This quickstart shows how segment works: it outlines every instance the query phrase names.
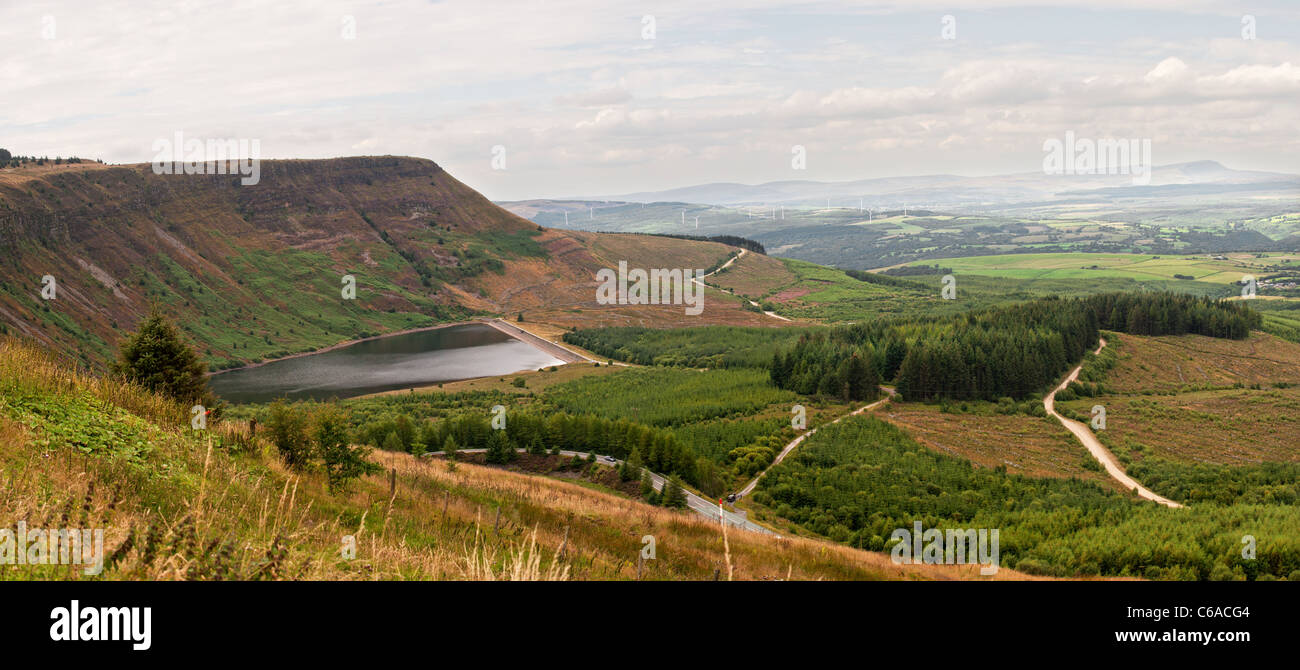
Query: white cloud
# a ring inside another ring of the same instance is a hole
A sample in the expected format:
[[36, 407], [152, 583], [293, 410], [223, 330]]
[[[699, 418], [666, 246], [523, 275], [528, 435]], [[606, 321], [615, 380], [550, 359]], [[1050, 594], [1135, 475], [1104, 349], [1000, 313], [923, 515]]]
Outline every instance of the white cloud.
[[[1260, 0], [1258, 40], [1240, 40], [1238, 14], [1214, 2], [999, 0], [920, 0], [851, 5], [823, 0], [719, 0], [713, 3], [551, 0], [512, 2], [394, 0], [178, 2], [174, 0], [5, 3], [0, 12], [7, 44], [0, 57], [0, 141], [17, 153], [76, 154], [120, 162], [148, 161], [152, 141], [181, 129], [190, 136], [259, 138], [265, 157], [323, 157], [370, 152], [430, 157], [491, 197], [510, 198], [640, 190], [711, 181], [760, 181], [785, 178], [846, 179], [923, 172], [991, 173], [1033, 168], [1043, 139], [1066, 131], [1158, 138], [1160, 155], [1205, 158], [1251, 156], [1260, 169], [1287, 169], [1300, 147], [1293, 126], [1300, 110], [1300, 45], [1290, 39], [1300, 22], [1296, 6]], [[809, 147], [809, 170], [790, 175], [789, 148], [795, 143]], [[510, 150], [510, 170], [490, 170], [490, 148], [499, 143]], [[958, 40], [939, 40], [939, 15], [958, 16]], [[1185, 27], [1188, 13], [1221, 32], [1209, 36]], [[641, 16], [656, 15], [656, 39], [641, 39]], [[41, 39], [45, 14], [57, 19], [57, 39]], [[356, 40], [342, 39], [343, 16], [355, 18]]]

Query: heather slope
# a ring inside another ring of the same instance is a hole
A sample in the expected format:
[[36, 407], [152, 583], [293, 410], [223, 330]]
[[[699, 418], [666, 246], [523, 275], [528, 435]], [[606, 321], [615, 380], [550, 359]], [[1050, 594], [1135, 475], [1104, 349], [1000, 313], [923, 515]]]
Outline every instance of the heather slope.
[[[632, 267], [710, 267], [731, 250], [716, 243], [547, 230], [503, 210], [428, 160], [398, 157], [357, 157], [325, 160], [264, 160], [258, 185], [241, 186], [235, 175], [154, 175], [150, 165], [106, 166], [91, 164], [6, 170], [0, 181], [0, 247], [8, 261], [0, 271], [0, 329], [79, 356], [82, 363], [97, 367], [110, 357], [120, 332], [132, 328], [153, 302], [179, 322], [213, 368], [222, 368], [314, 349], [359, 337], [491, 314], [548, 313], [565, 325], [622, 323], [629, 319], [686, 323], [681, 307], [611, 308], [595, 304], [595, 271], [626, 259]], [[706, 305], [704, 320], [757, 324], [761, 319], [717, 293]], [[57, 281], [57, 299], [40, 299], [45, 275]], [[344, 276], [356, 278], [356, 300], [343, 300]]]

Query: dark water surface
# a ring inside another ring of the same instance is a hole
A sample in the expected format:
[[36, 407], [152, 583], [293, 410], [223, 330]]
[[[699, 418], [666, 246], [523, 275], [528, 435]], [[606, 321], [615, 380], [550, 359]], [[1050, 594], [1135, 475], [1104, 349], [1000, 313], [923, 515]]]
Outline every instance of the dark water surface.
[[372, 393], [475, 377], [500, 375], [521, 370], [539, 368], [564, 363], [550, 355], [484, 324], [469, 324], [369, 340], [326, 352], [272, 362], [258, 367], [231, 371], [212, 376], [209, 383], [216, 394], [229, 403], [267, 402], [278, 398], [299, 399], [345, 398]]

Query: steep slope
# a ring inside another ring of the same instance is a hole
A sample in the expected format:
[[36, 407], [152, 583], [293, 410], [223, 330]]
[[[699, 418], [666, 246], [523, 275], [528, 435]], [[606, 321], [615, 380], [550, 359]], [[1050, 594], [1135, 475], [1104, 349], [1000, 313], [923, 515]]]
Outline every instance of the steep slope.
[[[234, 175], [155, 175], [149, 165], [109, 166], [94, 164], [9, 169], [0, 172], [0, 252], [6, 261], [0, 269], [0, 329], [75, 354], [84, 365], [100, 366], [109, 356], [122, 330], [131, 328], [153, 303], [176, 318], [215, 369], [317, 348], [358, 337], [489, 314], [560, 310], [561, 321], [586, 324], [632, 319], [683, 322], [682, 308], [611, 308], [595, 305], [595, 271], [626, 259], [632, 267], [710, 267], [731, 250], [724, 245], [657, 238], [649, 243], [626, 236], [602, 236], [545, 230], [496, 206], [428, 160], [396, 157], [360, 157], [323, 160], [263, 161], [258, 185], [241, 186]], [[757, 324], [761, 319], [722, 297], [706, 304], [705, 320]], [[41, 299], [46, 275], [58, 288], [53, 300]], [[344, 299], [345, 277], [355, 277], [355, 300]]]

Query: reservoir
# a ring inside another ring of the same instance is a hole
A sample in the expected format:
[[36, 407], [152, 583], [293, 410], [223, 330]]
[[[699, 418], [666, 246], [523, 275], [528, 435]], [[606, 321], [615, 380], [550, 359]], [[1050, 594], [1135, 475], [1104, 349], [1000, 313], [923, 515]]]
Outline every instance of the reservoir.
[[209, 378], [211, 388], [218, 397], [232, 404], [272, 401], [281, 397], [289, 400], [343, 398], [476, 377], [492, 376], [562, 364], [560, 360], [487, 324], [467, 324], [371, 339], [328, 351], [270, 362], [260, 366], [228, 371]]

